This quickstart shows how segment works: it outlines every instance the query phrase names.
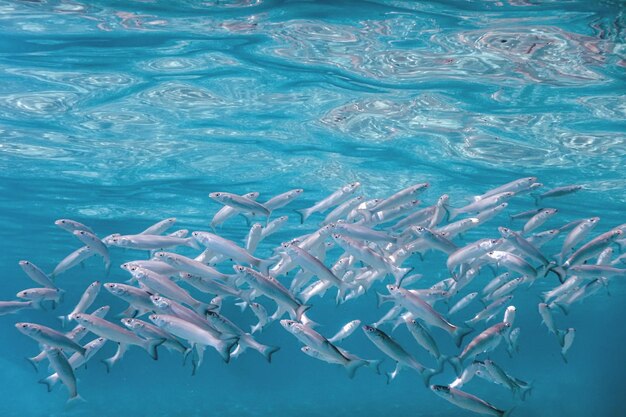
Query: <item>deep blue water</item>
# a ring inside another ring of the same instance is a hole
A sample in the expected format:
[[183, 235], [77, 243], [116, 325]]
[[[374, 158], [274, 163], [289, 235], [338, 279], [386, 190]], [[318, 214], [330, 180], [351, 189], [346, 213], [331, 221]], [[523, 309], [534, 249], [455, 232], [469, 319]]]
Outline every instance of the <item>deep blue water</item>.
[[[89, 225], [100, 235], [138, 232], [157, 221], [174, 215], [180, 227], [204, 231], [219, 206], [208, 198], [209, 191], [261, 192], [260, 200], [291, 188], [305, 188], [304, 196], [277, 213], [290, 215], [288, 226], [262, 244], [257, 253], [268, 257], [273, 246], [312, 229], [319, 215], [302, 227], [291, 209], [306, 207], [346, 183], [359, 180], [367, 197], [383, 197], [413, 183], [430, 182], [424, 206], [446, 191], [455, 207], [465, 204], [468, 197], [523, 176], [535, 175], [548, 187], [583, 183], [583, 191], [549, 203], [561, 211], [551, 228], [580, 217], [601, 216], [598, 233], [625, 222], [626, 194], [625, 6], [621, 1], [241, 1], [116, 1], [83, 3], [64, 1], [0, 1], [0, 262], [3, 278], [0, 300], [12, 300], [17, 291], [34, 285], [20, 269], [17, 261], [28, 258], [48, 272], [80, 243], [54, 225], [55, 218], [71, 218]], [[105, 278], [101, 261], [95, 258], [59, 277], [59, 285], [67, 291], [66, 301], [55, 312], [29, 311], [0, 317], [0, 416], [394, 416], [470, 416], [426, 390], [417, 374], [405, 370], [392, 384], [365, 368], [351, 381], [341, 368], [316, 361], [298, 351], [301, 345], [276, 322], [257, 338], [281, 348], [270, 365], [253, 351], [226, 365], [211, 351], [196, 377], [177, 355], [163, 350], [157, 363], [136, 347], [108, 375], [99, 361], [115, 352], [111, 343], [78, 376], [83, 405], [65, 411], [66, 391], [62, 386], [49, 395], [24, 357], [38, 353], [37, 345], [12, 327], [18, 319], [59, 327], [55, 315], [68, 313], [92, 280], [125, 281], [128, 275], [116, 266], [124, 261], [146, 257], [145, 253], [112, 248], [113, 272]], [[555, 340], [540, 323], [537, 294], [556, 285], [552, 275], [516, 296], [517, 326], [521, 327], [520, 353], [510, 360], [502, 348], [490, 356], [517, 377], [534, 383], [532, 395], [520, 404], [507, 390], [476, 378], [465, 389], [503, 408], [517, 407], [512, 416], [624, 416], [621, 395], [625, 390], [625, 285], [616, 277], [608, 288], [575, 307], [569, 316], [556, 315], [558, 328], [575, 327], [578, 333], [565, 365]], [[357, 300], [335, 307], [332, 296], [314, 299], [310, 317], [321, 324], [320, 332], [330, 337], [348, 320], [376, 321], [389, 307], [377, 308], [374, 290]], [[424, 261], [409, 260], [429, 286], [447, 276], [440, 256]], [[342, 345], [362, 357], [384, 358], [359, 330]], [[402, 328], [393, 334], [424, 363], [434, 364]], [[496, 227], [509, 221], [503, 216], [469, 234], [465, 241], [497, 235]], [[234, 240], [246, 235], [245, 223], [238, 217], [219, 232]], [[255, 323], [249, 310], [243, 315], [228, 302], [223, 311], [243, 326]], [[102, 290], [95, 305], [110, 304], [117, 315], [126, 305]], [[533, 208], [532, 198], [521, 197], [511, 202], [510, 212]], [[444, 384], [454, 379], [451, 367], [432, 381]], [[455, 351], [445, 334], [434, 332], [446, 352]]]

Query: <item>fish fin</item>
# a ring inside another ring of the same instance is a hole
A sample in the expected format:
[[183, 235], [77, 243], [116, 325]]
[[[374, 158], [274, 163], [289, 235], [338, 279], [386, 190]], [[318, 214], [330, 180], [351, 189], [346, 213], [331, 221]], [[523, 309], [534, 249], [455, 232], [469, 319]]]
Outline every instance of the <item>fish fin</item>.
[[272, 266], [273, 266], [276, 260], [273, 256], [272, 258], [266, 259], [259, 259], [258, 266], [259, 270], [265, 275], [269, 275], [269, 271], [271, 267]]
[[230, 362], [230, 353], [234, 346], [238, 344], [239, 340], [238, 336], [233, 338], [221, 340], [223, 342], [219, 344], [217, 348], [218, 352], [226, 364]]
[[375, 369], [375, 372], [379, 375], [381, 375], [381, 371], [380, 366], [384, 360], [385, 359], [378, 359], [376, 360], [372, 360], [368, 361], [368, 366], [372, 367], [371, 366], [373, 365]]
[[460, 376], [462, 372], [462, 361], [457, 357], [450, 357], [449, 356], [448, 361], [452, 366], [454, 369], [457, 376]]
[[[192, 376], [194, 376], [195, 375], [197, 370], [203, 361], [204, 352], [205, 350], [205, 346], [197, 344], [194, 344], [192, 348], [193, 349], [195, 350], [195, 354], [193, 358], [192, 359]], [[197, 356], [197, 360], [196, 362], [196, 358]]]
[[440, 370], [428, 368], [423, 368], [420, 374], [422, 377], [424, 381], [425, 386], [427, 387], [430, 385], [430, 381], [433, 376], [438, 374], [442, 371], [439, 369]]
[[379, 307], [383, 304], [387, 302], [391, 302], [393, 301], [393, 297], [390, 295], [385, 295], [378, 292], [376, 292], [377, 298], [377, 307]]
[[200, 250], [201, 248], [197, 240], [193, 237], [188, 237], [190, 238], [185, 238], [185, 245], [195, 249]]
[[56, 378], [55, 380], [54, 375], [55, 374], [51, 375], [38, 381], [38, 383], [46, 385], [48, 393], [52, 391], [52, 389], [56, 383]]
[[448, 219], [447, 221], [449, 222], [455, 219], [460, 213], [461, 212], [457, 209], [453, 208], [450, 208], [446, 210], [448, 214]]
[[64, 329], [68, 321], [69, 320], [67, 316], [57, 316], [57, 317], [61, 322], [61, 327]]
[[303, 224], [306, 220], [312, 213], [308, 210], [310, 209], [297, 209], [299, 210], [294, 210], [300, 217], [300, 224]]
[[414, 267], [404, 268], [393, 267], [393, 275], [396, 281], [396, 285], [400, 286], [400, 285], [402, 281], [406, 275], [413, 271]]
[[274, 346], [263, 345], [263, 346], [259, 351], [266, 359], [269, 363], [271, 363], [271, 359], [273, 354], [279, 350], [280, 350], [280, 347]]
[[555, 263], [554, 262], [550, 262], [550, 263], [546, 268], [544, 275], [544, 277], [550, 272], [554, 273], [558, 277], [561, 284], [565, 282], [567, 273], [563, 267], [559, 266]]
[[567, 331], [566, 330], [562, 330], [556, 329], [556, 335], [560, 345], [562, 348], [564, 345], [564, 338], [567, 333]]
[[154, 360], [158, 360], [158, 356], [157, 347], [162, 344], [167, 340], [162, 338], [160, 339], [156, 339], [147, 341], [146, 350], [149, 354]]
[[311, 305], [300, 305], [296, 310], [296, 317], [299, 322], [301, 318], [305, 312], [311, 308]]
[[371, 223], [372, 218], [372, 214], [369, 210], [365, 209], [357, 209], [356, 212], [362, 216], [364, 220], [365, 223]]
[[473, 329], [469, 327], [456, 327], [452, 334], [456, 347], [460, 347], [464, 337], [473, 331]]
[[66, 404], [66, 409], [73, 407], [81, 403], [86, 403], [86, 399], [85, 401], [77, 392], [76, 395], [68, 399], [68, 400]]
[[551, 304], [559, 308], [565, 315], [569, 315], [569, 306], [567, 306], [563, 304], [555, 302], [552, 302]]
[[389, 384], [395, 379], [399, 372], [402, 367], [402, 366], [398, 361], [396, 364], [396, 367], [394, 371], [386, 374], [387, 378], [387, 384]]
[[533, 197], [535, 205], [538, 206], [541, 199], [540, 195], [536, 193], [530, 193], [530, 196]]
[[513, 407], [508, 410], [504, 411], [504, 414], [503, 412], [502, 417], [510, 417], [510, 414], [514, 411], [516, 407]]
[[305, 315], [307, 314], [302, 314], [301, 318], [301, 322], [311, 328], [317, 328], [321, 325], [319, 323], [312, 320]]
[[257, 332], [258, 331], [262, 331], [263, 325], [262, 327], [260, 320], [259, 323], [256, 324], [251, 326], [251, 334], [253, 334]]
[[236, 306], [240, 307], [241, 311], [244, 312], [248, 305], [249, 304], [245, 301], [243, 301], [241, 302], [235, 303]]
[[354, 359], [356, 360], [351, 360], [347, 363], [345, 367], [347, 372], [350, 379], [353, 379], [357, 369], [365, 365], [368, 365], [368, 362], [364, 360], [358, 359]]
[[203, 317], [207, 317], [206, 316], [209, 311], [213, 311], [215, 309], [215, 305], [211, 305], [210, 303], [203, 303], [199, 302], [194, 309], [195, 311]]
[[35, 371], [35, 372], [39, 372], [38, 363], [36, 360], [37, 357], [25, 357], [26, 360], [34, 367]]
[[562, 350], [561, 352], [561, 356], [563, 360], [567, 365], [568, 363], [568, 361], [565, 352], [564, 354]]

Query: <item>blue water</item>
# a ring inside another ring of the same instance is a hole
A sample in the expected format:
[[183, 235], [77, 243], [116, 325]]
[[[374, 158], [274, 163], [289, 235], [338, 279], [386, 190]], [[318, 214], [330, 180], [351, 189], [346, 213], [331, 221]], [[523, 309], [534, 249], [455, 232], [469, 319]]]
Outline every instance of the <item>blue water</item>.
[[[536, 175], [547, 187], [583, 183], [584, 191], [549, 203], [561, 211], [550, 227], [581, 217], [601, 216], [598, 233], [625, 222], [626, 100], [626, 17], [622, 1], [254, 1], [49, 1], [0, 1], [0, 262], [3, 279], [0, 299], [12, 300], [17, 291], [34, 285], [18, 267], [18, 260], [29, 259], [48, 272], [80, 243], [52, 223], [59, 217], [71, 218], [90, 225], [100, 235], [138, 232], [160, 219], [175, 216], [180, 227], [204, 231], [219, 206], [208, 198], [209, 191], [262, 192], [260, 200], [291, 188], [305, 188], [304, 196], [276, 214], [290, 214], [289, 225], [260, 246], [258, 253], [267, 257], [280, 242], [313, 229], [320, 216], [300, 227], [291, 208], [304, 208], [348, 182], [359, 180], [367, 197], [383, 197], [413, 183], [431, 182], [424, 206], [446, 191], [454, 207], [464, 205], [469, 197], [521, 176]], [[114, 248], [112, 274], [105, 278], [101, 261], [95, 258], [59, 277], [59, 285], [67, 291], [66, 302], [54, 312], [30, 311], [0, 317], [0, 416], [409, 416], [471, 416], [427, 391], [417, 374], [405, 370], [392, 384], [366, 368], [350, 381], [343, 370], [301, 354], [299, 343], [275, 322], [258, 337], [261, 342], [282, 346], [270, 365], [253, 351], [226, 365], [211, 351], [195, 377], [178, 355], [162, 350], [157, 363], [134, 347], [109, 375], [98, 361], [113, 354], [115, 346], [108, 344], [85, 370], [76, 371], [84, 404], [66, 411], [67, 391], [61, 386], [49, 394], [24, 357], [38, 353], [37, 345], [12, 327], [18, 319], [59, 327], [55, 315], [68, 313], [92, 280], [125, 281], [128, 275], [116, 266], [124, 261], [146, 257], [145, 253]], [[575, 327], [578, 333], [565, 365], [555, 340], [540, 323], [537, 294], [556, 285], [553, 276], [516, 295], [517, 326], [521, 327], [520, 353], [511, 360], [501, 348], [490, 356], [517, 377], [534, 383], [532, 396], [520, 404], [507, 390], [476, 378], [464, 388], [502, 408], [517, 407], [512, 416], [623, 416], [625, 308], [625, 284], [614, 278], [608, 289], [574, 307], [570, 316], [556, 315], [558, 328]], [[332, 296], [314, 299], [311, 318], [321, 323], [320, 332], [330, 337], [348, 320], [376, 321], [389, 307], [377, 308], [373, 290], [357, 300], [335, 308]], [[429, 285], [447, 277], [439, 256], [428, 261], [409, 260]], [[359, 329], [342, 346], [365, 358], [384, 358]], [[435, 366], [403, 328], [393, 334], [422, 362]], [[504, 216], [466, 236], [466, 241], [497, 234], [496, 226], [509, 222]], [[220, 233], [237, 240], [247, 233], [243, 219], [234, 219]], [[223, 312], [244, 327], [255, 322], [249, 310], [243, 315], [228, 302]], [[110, 304], [116, 314], [126, 306], [103, 290], [95, 305]], [[511, 201], [511, 212], [534, 207], [531, 198]], [[434, 332], [446, 352], [455, 352], [445, 334]], [[446, 384], [454, 378], [450, 367], [432, 382]], [[467, 318], [479, 308], [476, 304], [455, 319]]]

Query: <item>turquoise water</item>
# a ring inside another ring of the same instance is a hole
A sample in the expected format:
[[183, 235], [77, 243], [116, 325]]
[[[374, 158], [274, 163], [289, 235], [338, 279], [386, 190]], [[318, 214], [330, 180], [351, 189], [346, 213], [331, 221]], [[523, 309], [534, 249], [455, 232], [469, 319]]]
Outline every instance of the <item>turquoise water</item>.
[[[579, 217], [601, 216], [597, 233], [625, 222], [626, 62], [624, 2], [617, 1], [246, 1], [122, 2], [0, 1], [0, 233], [3, 282], [0, 299], [11, 301], [19, 290], [34, 286], [17, 264], [28, 258], [48, 272], [80, 243], [53, 223], [64, 216], [90, 225], [98, 235], [137, 233], [162, 218], [176, 216], [179, 227], [204, 231], [219, 206], [207, 197], [211, 191], [260, 192], [263, 199], [292, 188], [304, 188], [304, 196], [276, 213], [290, 215], [288, 226], [262, 244], [257, 253], [267, 257], [280, 242], [312, 230], [320, 215], [301, 227], [291, 209], [308, 207], [343, 184], [358, 180], [366, 197], [383, 197], [414, 183], [430, 181], [424, 206], [447, 191], [455, 208], [467, 203], [467, 198], [522, 176], [536, 175], [547, 187], [583, 183], [583, 191], [549, 203], [561, 211], [552, 228]], [[83, 405], [66, 410], [67, 391], [61, 386], [49, 394], [24, 357], [38, 353], [36, 344], [13, 329], [15, 321], [31, 321], [59, 328], [55, 315], [68, 313], [90, 281], [125, 281], [128, 275], [116, 265], [146, 254], [112, 248], [112, 274], [105, 278], [101, 261], [95, 258], [59, 277], [59, 285], [67, 291], [66, 301], [55, 312], [27, 311], [0, 317], [0, 416], [350, 416], [472, 416], [432, 394], [412, 371], [403, 371], [392, 384], [365, 368], [351, 381], [343, 370], [301, 354], [299, 343], [275, 322], [258, 337], [261, 342], [281, 346], [270, 365], [253, 351], [225, 366], [211, 351], [195, 377], [177, 354], [162, 350], [157, 363], [133, 347], [109, 375], [98, 361], [114, 353], [111, 343], [78, 376]], [[620, 416], [625, 371], [624, 284], [616, 277], [608, 288], [575, 307], [569, 316], [556, 315], [558, 328], [576, 327], [577, 335], [567, 365], [562, 362], [556, 341], [540, 323], [537, 294], [556, 285], [554, 275], [516, 296], [517, 324], [522, 329], [519, 354], [510, 360], [502, 348], [490, 356], [517, 377], [534, 383], [532, 395], [520, 404], [507, 390], [476, 378], [464, 388], [502, 408], [517, 407], [512, 416]], [[322, 324], [320, 332], [330, 337], [348, 320], [376, 321], [389, 307], [377, 308], [374, 290], [357, 300], [335, 307], [332, 297], [314, 299], [311, 318]], [[430, 285], [447, 277], [439, 258], [422, 262], [416, 258], [409, 261]], [[359, 330], [341, 346], [365, 358], [384, 358]], [[435, 366], [403, 328], [393, 335], [424, 363]], [[503, 216], [466, 236], [466, 241], [497, 235], [496, 225], [509, 223]], [[234, 219], [219, 233], [238, 240], [248, 232], [243, 219]], [[256, 322], [249, 310], [243, 315], [228, 302], [223, 311], [243, 326]], [[126, 306], [103, 290], [95, 305], [110, 304], [115, 314]], [[532, 198], [511, 201], [511, 212], [533, 208]], [[432, 381], [444, 385], [454, 378], [451, 367]], [[453, 352], [444, 334], [435, 333], [446, 351]]]

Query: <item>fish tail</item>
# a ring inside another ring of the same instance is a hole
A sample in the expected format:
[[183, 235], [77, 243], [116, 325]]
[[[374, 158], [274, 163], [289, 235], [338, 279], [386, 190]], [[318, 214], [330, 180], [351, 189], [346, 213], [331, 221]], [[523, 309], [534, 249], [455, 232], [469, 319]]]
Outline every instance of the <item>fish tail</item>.
[[375, 371], [378, 375], [381, 375], [380, 365], [382, 364], [383, 360], [384, 359], [379, 359], [375, 360], [371, 360], [367, 361], [369, 367], [374, 367]]
[[101, 361], [105, 366], [108, 374], [111, 370], [117, 361], [115, 355], [112, 357], [108, 358]]
[[223, 340], [217, 347], [218, 352], [224, 361], [225, 363], [229, 363], [230, 359], [230, 353], [234, 346], [239, 342], [239, 338], [235, 336], [235, 338]]
[[185, 365], [188, 357], [193, 351], [193, 347], [185, 347], [185, 350], [182, 352], [183, 356], [183, 366]]
[[47, 392], [51, 392], [58, 379], [58, 376], [56, 379], [54, 374], [49, 376], [38, 381], [38, 383], [43, 384], [45, 384], [47, 388]]
[[560, 283], [564, 283], [566, 279], [566, 274], [567, 274], [565, 270], [562, 266], [560, 266], [553, 262], [552, 262], [547, 266], [544, 277], [547, 273], [552, 272], [558, 276]]
[[452, 334], [456, 347], [460, 347], [462, 343], [464, 337], [473, 331], [473, 329], [469, 327], [456, 327]]
[[448, 222], [449, 222], [455, 219], [461, 213], [459, 209], [451, 208], [450, 207], [446, 210], [448, 214]]
[[357, 369], [368, 364], [368, 362], [364, 360], [351, 360], [347, 363], [345, 367], [347, 372], [350, 379], [354, 378]]
[[104, 259], [105, 271], [105, 276], [109, 276], [111, 266], [111, 262], [109, 257], [108, 256], [103, 258]]
[[66, 408], [72, 407], [80, 403], [85, 403], [86, 401], [77, 393], [75, 393], [75, 395], [69, 398], [66, 404]]
[[539, 204], [539, 203], [541, 200], [540, 194], [536, 193], [530, 193], [530, 196], [533, 197], [534, 201], [534, 203], [537, 207]]
[[442, 371], [440, 370], [428, 368], [423, 368], [420, 373], [423, 379], [425, 385], [427, 388], [430, 384], [430, 381], [433, 376], [436, 375]]
[[462, 372], [462, 362], [460, 358], [458, 357], [449, 357], [447, 359], [454, 369], [457, 376], [460, 376]]
[[299, 322], [300, 321], [305, 312], [311, 308], [311, 306], [309, 305], [300, 305], [296, 310], [296, 318]]
[[187, 237], [189, 238], [185, 238], [185, 245], [195, 249], [200, 250], [201, 248], [197, 240], [193, 237]]
[[379, 307], [383, 304], [387, 302], [392, 302], [393, 298], [392, 296], [379, 293], [380, 292], [376, 292], [377, 300], [377, 307]]
[[259, 321], [260, 322], [256, 324], [251, 326], [251, 334], [253, 334], [257, 332], [257, 331], [261, 331], [263, 327], [261, 322]]
[[359, 209], [355, 210], [363, 217], [365, 223], [371, 223], [372, 219], [372, 214], [369, 210], [365, 209]]
[[269, 270], [272, 265], [274, 265], [275, 259], [259, 259], [258, 262], [258, 267], [264, 275], [269, 275]]
[[404, 268], [394, 267], [393, 270], [393, 275], [396, 281], [396, 285], [400, 286], [400, 285], [402, 281], [406, 275], [413, 271], [414, 267]]
[[297, 209], [299, 210], [294, 210], [300, 217], [300, 222], [302, 225], [312, 213], [310, 210], [311, 209]]
[[163, 343], [164, 343], [166, 339], [156, 339], [147, 341], [146, 344], [145, 348], [146, 350], [152, 358], [153, 360], [157, 360], [158, 356], [157, 347]]
[[194, 308], [195, 311], [203, 317], [207, 317], [206, 316], [209, 311], [213, 311], [215, 309], [215, 305], [211, 305], [210, 303], [206, 303], [198, 302]]
[[305, 315], [307, 314], [302, 314], [301, 319], [300, 321], [304, 324], [308, 326], [308, 327], [315, 328], [319, 327], [320, 325], [319, 323], [312, 320]]
[[37, 358], [36, 356], [34, 357], [25, 357], [25, 358], [34, 368], [36, 373], [37, 372], [39, 371]]
[[234, 304], [239, 307], [240, 307], [241, 311], [244, 312], [248, 305], [247, 301], [244, 301], [240, 302]]
[[512, 407], [512, 408], [503, 412], [502, 417], [510, 417], [510, 414], [514, 411], [516, 407]]
[[273, 354], [279, 350], [281, 348], [277, 346], [261, 345], [262, 346], [259, 350], [260, 353], [265, 357], [269, 364], [270, 362], [271, 364], [271, 359]]
[[[556, 331], [556, 335], [560, 345], [562, 348], [564, 345], [564, 338], [567, 332], [566, 330], [561, 330], [557, 329]], [[566, 362], [567, 364], [567, 361]]]
[[559, 303], [555, 302], [552, 302], [551, 305], [553, 305], [559, 308], [565, 315], [569, 315], [569, 306], [567, 306], [564, 304]]
[[568, 363], [568, 361], [566, 355], [562, 350], [561, 353], [560, 353], [563, 360], [567, 365]]

